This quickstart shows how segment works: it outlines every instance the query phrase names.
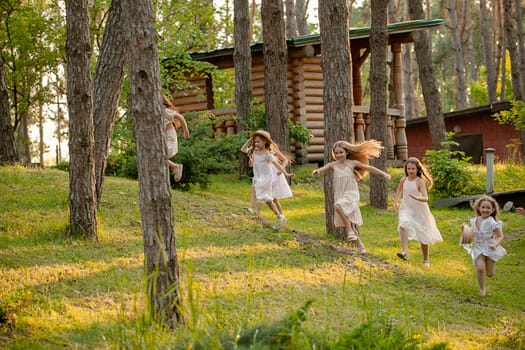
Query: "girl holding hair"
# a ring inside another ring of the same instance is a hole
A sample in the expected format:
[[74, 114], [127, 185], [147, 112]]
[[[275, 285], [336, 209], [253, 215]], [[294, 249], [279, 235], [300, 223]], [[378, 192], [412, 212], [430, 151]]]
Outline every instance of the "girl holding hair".
[[486, 195], [485, 195], [474, 201], [473, 208], [476, 216], [470, 220], [472, 231], [474, 236], [473, 241], [470, 245], [464, 245], [464, 247], [471, 256], [477, 273], [477, 278], [480, 289], [479, 293], [482, 297], [486, 295], [484, 276], [491, 277], [494, 275], [495, 263], [502, 258], [506, 254], [506, 250], [500, 245], [504, 238], [502, 230], [502, 222], [498, 220], [499, 212], [499, 208], [498, 204], [494, 198]]
[[398, 231], [400, 238], [402, 248], [402, 252], [396, 255], [403, 260], [408, 260], [408, 240], [416, 240], [420, 243], [423, 256], [423, 263], [425, 267], [430, 267], [429, 256], [429, 246], [437, 242], [442, 242], [442, 238], [435, 221], [434, 217], [431, 213], [428, 204], [428, 197], [426, 183], [428, 181], [430, 189], [434, 183], [431, 175], [424, 165], [416, 157], [410, 157], [405, 163], [404, 168], [405, 176], [401, 179], [397, 189], [393, 205], [394, 214], [398, 211], [398, 202], [402, 197], [402, 202], [399, 208], [398, 219]]
[[[283, 222], [288, 222], [283, 212], [279, 199], [291, 198], [293, 194], [286, 178], [277, 168], [272, 166], [272, 192], [273, 202]], [[291, 158], [280, 151], [278, 145], [274, 143], [274, 148], [272, 152], [276, 159], [283, 168], [286, 169], [288, 164], [292, 162]], [[251, 189], [250, 204], [248, 208], [248, 212], [255, 213], [254, 207], [256, 206], [256, 199], [254, 186], [252, 185]], [[253, 156], [252, 158], [253, 147], [250, 147], [248, 151], [248, 155], [250, 159], [250, 166], [253, 166]], [[262, 203], [258, 203], [259, 207]]]
[[181, 181], [182, 175], [183, 165], [172, 162], [170, 159], [178, 153], [178, 142], [176, 129], [182, 126], [183, 130], [183, 135], [185, 138], [189, 137], [189, 131], [184, 116], [177, 111], [169, 99], [164, 95], [162, 95], [163, 107], [164, 106], [163, 117], [166, 135], [167, 152], [168, 160], [168, 165], [172, 170], [174, 174], [174, 178], [176, 182]]
[[358, 227], [363, 224], [362, 218], [359, 206], [360, 197], [357, 182], [369, 172], [375, 173], [383, 176], [388, 180], [392, 177], [387, 173], [373, 166], [369, 165], [369, 158], [374, 158], [379, 156], [383, 148], [379, 142], [375, 140], [368, 140], [361, 143], [355, 144], [344, 141], [337, 141], [332, 148], [332, 156], [334, 161], [327, 164], [320, 168], [313, 171], [312, 175], [318, 175], [329, 171], [333, 172], [333, 183], [335, 210], [334, 223], [336, 227], [345, 227], [348, 242], [355, 242], [361, 254], [367, 254], [366, 249], [359, 236], [359, 231]]
[[272, 190], [273, 175], [272, 168], [274, 167], [280, 172], [286, 176], [292, 176], [295, 175], [287, 172], [276, 159], [276, 157], [272, 154], [277, 147], [271, 138], [270, 134], [266, 131], [262, 130], [258, 130], [251, 133], [249, 138], [241, 148], [242, 152], [250, 155], [250, 158], [253, 165], [253, 173], [254, 173], [252, 185], [255, 194], [255, 198], [258, 203], [256, 209], [256, 214], [260, 215], [261, 203], [266, 203], [272, 210], [281, 222], [287, 222], [284, 216], [275, 205]]

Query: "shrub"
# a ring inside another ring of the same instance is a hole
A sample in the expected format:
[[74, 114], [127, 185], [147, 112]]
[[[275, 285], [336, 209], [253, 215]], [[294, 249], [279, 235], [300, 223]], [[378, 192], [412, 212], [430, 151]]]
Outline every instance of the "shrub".
[[236, 171], [238, 167], [238, 156], [241, 147], [244, 142], [241, 135], [221, 135], [214, 138], [213, 131], [214, 119], [206, 112], [203, 113], [189, 114], [185, 115], [190, 131], [190, 138], [185, 138], [179, 137], [179, 150], [176, 156], [172, 157], [172, 162], [183, 164], [183, 175], [181, 181], [172, 185], [174, 188], [178, 188], [184, 190], [188, 190], [191, 184], [197, 184], [204, 188], [210, 183], [210, 174], [225, 173], [231, 173]]
[[460, 144], [452, 140], [453, 133], [448, 133], [448, 140], [442, 143], [443, 148], [439, 150], [427, 150], [426, 155], [423, 160], [428, 166], [434, 179], [434, 186], [431, 193], [436, 199], [478, 194], [484, 191], [483, 187], [475, 171], [471, 169], [471, 165], [469, 162], [471, 158], [466, 156], [464, 152], [452, 149]]
[[69, 162], [67, 161], [61, 161], [56, 164], [55, 168], [59, 170], [69, 172]]

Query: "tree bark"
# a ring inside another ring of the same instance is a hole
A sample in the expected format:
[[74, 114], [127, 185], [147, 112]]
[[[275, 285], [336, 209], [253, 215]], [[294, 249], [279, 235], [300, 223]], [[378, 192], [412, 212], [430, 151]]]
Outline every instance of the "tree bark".
[[296, 5], [295, 6], [295, 11], [297, 27], [298, 34], [301, 36], [306, 35], [309, 33], [308, 28], [307, 17], [307, 13], [306, 9], [305, 0], [295, 0]]
[[[444, 119], [441, 104], [441, 98], [438, 89], [433, 67], [431, 42], [430, 33], [426, 31], [419, 31], [413, 33], [416, 56], [425, 104], [427, 117], [432, 141], [432, 145], [434, 149], [438, 149], [442, 148], [442, 142], [447, 141]], [[409, 12], [412, 20], [424, 19], [424, 14], [423, 9], [420, 1], [416, 0], [409, 0]]]
[[[346, 0], [324, 0], [319, 3], [319, 20], [321, 45], [323, 49], [322, 66], [324, 85], [323, 91], [324, 125], [325, 138], [324, 147], [324, 163], [332, 162], [331, 149], [336, 141], [342, 140], [354, 142], [353, 121], [351, 111], [352, 103], [352, 87], [349, 30], [349, 11]], [[329, 234], [335, 234], [334, 213], [333, 175], [330, 171], [324, 178], [326, 229]]]
[[91, 80], [90, 63], [91, 50], [89, 32], [90, 25], [89, 16], [89, 6], [87, 0], [66, 0], [67, 38], [66, 42], [67, 64], [67, 98], [69, 114], [69, 146], [70, 162], [69, 171], [70, 191], [69, 195], [70, 213], [70, 233], [76, 236], [81, 236], [93, 239], [97, 238], [96, 196], [95, 187], [93, 115], [93, 101]]
[[486, 70], [487, 90], [487, 94], [489, 101], [489, 103], [493, 103], [497, 101], [496, 94], [496, 72], [493, 61], [492, 56], [492, 48], [490, 30], [487, 17], [488, 17], [487, 11], [486, 0], [480, 0], [480, 23], [482, 38], [483, 53]]
[[297, 34], [296, 13], [296, 10], [294, 2], [294, 0], [285, 0], [286, 25], [286, 38], [292, 38], [296, 36]]
[[283, 13], [282, 0], [262, 0], [261, 8], [261, 12], [263, 28], [263, 34], [264, 76], [266, 117], [267, 121], [267, 128], [273, 139], [285, 153], [289, 152], [288, 100], [287, 67], [287, 51]]
[[504, 25], [505, 41], [505, 46], [509, 53], [511, 68], [511, 78], [514, 95], [515, 100], [523, 100], [523, 93], [521, 85], [520, 72], [520, 62], [518, 49], [516, 43], [517, 39], [515, 35], [515, 31], [513, 27], [512, 12], [512, 0], [503, 0]]
[[180, 310], [179, 269], [175, 246], [173, 215], [167, 163], [167, 152], [162, 120], [161, 89], [158, 50], [152, 3], [148, 0], [129, 1], [123, 0], [122, 8], [127, 10], [128, 38], [130, 43], [128, 61], [131, 88], [128, 103], [130, 113], [133, 118], [137, 149], [140, 201], [145, 260], [150, 309], [154, 318], [171, 328], [175, 328], [182, 320]]
[[[248, 0], [234, 0], [234, 53], [235, 83], [235, 95], [237, 115], [238, 120], [237, 127], [237, 132], [242, 133], [246, 128], [246, 124], [249, 117], [252, 99], [251, 76], [251, 66], [252, 64], [250, 46], [250, 38], [249, 36], [250, 28], [249, 5]], [[247, 175], [249, 167], [248, 164], [248, 158], [241, 152], [239, 152], [239, 175]]]
[[467, 108], [467, 93], [465, 77], [465, 67], [463, 51], [463, 47], [459, 30], [456, 8], [456, 0], [448, 0], [448, 4], [447, 9], [449, 14], [450, 28], [452, 35], [452, 39], [453, 43], [452, 48], [454, 53], [456, 85], [457, 89], [456, 98], [457, 109], [462, 110]]
[[[521, 0], [515, 0], [515, 16], [514, 16], [516, 23], [516, 28], [518, 40], [518, 49], [520, 60], [520, 77], [522, 96], [524, 99], [525, 91], [525, 44], [523, 24], [522, 18], [523, 18], [522, 10], [521, 5]], [[524, 150], [525, 152], [525, 143], [523, 143]]]
[[0, 164], [14, 162], [18, 161], [16, 150], [14, 135], [14, 129], [12, 125], [9, 104], [9, 97], [5, 81], [4, 70], [4, 63], [0, 47]]
[[[388, 32], [387, 31], [388, 16], [387, 12], [388, 0], [374, 0], [371, 6], [371, 24], [370, 43], [371, 51], [370, 74], [370, 88], [371, 92], [370, 111], [371, 122], [370, 126], [371, 130], [370, 134], [372, 139], [378, 140], [385, 146], [387, 128], [386, 124], [387, 112], [387, 54], [386, 56]], [[370, 187], [370, 200], [372, 207], [380, 209], [387, 209], [388, 205], [388, 192], [386, 179], [382, 176], [375, 174], [371, 174]], [[387, 165], [387, 157], [386, 152], [381, 152], [380, 156], [370, 161], [372, 165], [382, 170], [386, 171]]]
[[127, 26], [125, 22], [125, 18], [122, 14], [123, 9], [121, 0], [112, 0], [109, 11], [100, 53], [96, 67], [93, 87], [94, 89], [94, 128], [95, 150], [95, 164], [96, 184], [97, 206], [100, 204], [105, 173], [107, 165], [107, 159], [110, 148], [115, 119], [127, 62], [126, 59], [126, 54], [128, 43], [126, 35]]

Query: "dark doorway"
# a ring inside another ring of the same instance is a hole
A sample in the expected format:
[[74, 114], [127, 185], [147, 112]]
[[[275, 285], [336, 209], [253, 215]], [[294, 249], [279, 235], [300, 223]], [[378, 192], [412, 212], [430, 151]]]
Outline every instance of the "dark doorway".
[[452, 139], [460, 145], [453, 150], [458, 150], [464, 152], [466, 156], [472, 157], [471, 162], [477, 164], [481, 163], [483, 152], [483, 142], [481, 134], [464, 134], [460, 135], [454, 135]]

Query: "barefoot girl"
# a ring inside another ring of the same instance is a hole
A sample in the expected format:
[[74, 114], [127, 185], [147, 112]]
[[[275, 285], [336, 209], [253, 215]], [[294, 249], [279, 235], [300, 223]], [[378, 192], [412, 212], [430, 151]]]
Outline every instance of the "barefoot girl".
[[182, 126], [183, 130], [183, 135], [185, 138], [189, 137], [189, 131], [184, 116], [177, 111], [169, 99], [164, 95], [162, 95], [164, 109], [163, 114], [166, 137], [168, 164], [174, 174], [174, 178], [176, 182], [181, 181], [182, 175], [183, 165], [172, 162], [170, 159], [178, 153], [178, 142], [176, 130], [178, 127]]

